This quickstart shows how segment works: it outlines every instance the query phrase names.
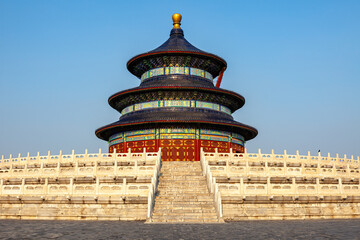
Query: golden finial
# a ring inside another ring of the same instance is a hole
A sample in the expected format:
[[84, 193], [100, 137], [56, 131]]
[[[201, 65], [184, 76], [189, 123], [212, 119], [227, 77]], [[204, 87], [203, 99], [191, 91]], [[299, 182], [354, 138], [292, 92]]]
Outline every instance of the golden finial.
[[172, 15], [173, 23], [173, 27], [174, 25], [173, 29], [180, 29], [180, 27], [181, 23], [180, 23], [182, 18], [181, 14], [176, 13]]

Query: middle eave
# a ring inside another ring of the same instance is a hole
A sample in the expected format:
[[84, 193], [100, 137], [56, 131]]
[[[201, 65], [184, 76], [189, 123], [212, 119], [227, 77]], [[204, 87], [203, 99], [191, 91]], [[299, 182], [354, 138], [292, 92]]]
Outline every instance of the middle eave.
[[[146, 100], [144, 96], [148, 93], [152, 93], [170, 91], [176, 92], [183, 91], [187, 91], [190, 95], [192, 91], [194, 95], [197, 92], [201, 92], [209, 94], [223, 96], [224, 101], [228, 101], [227, 102], [226, 106], [230, 108], [232, 112], [233, 112], [242, 107], [245, 103], [245, 98], [241, 95], [235, 92], [215, 87], [211, 88], [202, 87], [186, 86], [164, 86], [160, 87], [159, 86], [155, 87], [138, 87], [122, 91], [115, 94], [109, 97], [108, 102], [110, 106], [119, 111], [120, 111], [127, 106], [132, 104], [137, 103], [155, 100], [150, 98]], [[125, 99], [137, 97], [136, 96], [142, 97], [141, 100], [124, 101], [126, 103], [118, 104]]]

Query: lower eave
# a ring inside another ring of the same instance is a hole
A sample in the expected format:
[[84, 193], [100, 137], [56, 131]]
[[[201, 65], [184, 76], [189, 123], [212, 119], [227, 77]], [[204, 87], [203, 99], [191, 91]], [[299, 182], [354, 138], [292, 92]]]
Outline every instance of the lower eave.
[[217, 125], [220, 126], [225, 126], [237, 128], [240, 130], [241, 128], [240, 134], [244, 137], [246, 141], [250, 140], [256, 137], [258, 133], [257, 129], [254, 128], [250, 126], [243, 124], [238, 124], [224, 123], [208, 121], [202, 121], [180, 120], [160, 120], [158, 121], [146, 121], [133, 123], [115, 124], [114, 123], [100, 128], [95, 131], [96, 136], [101, 139], [107, 141], [111, 135], [116, 133], [110, 133], [111, 128], [112, 129], [121, 128], [128, 126], [150, 125], [154, 124], [163, 123], [179, 123], [202, 124], [207, 124], [215, 126]]

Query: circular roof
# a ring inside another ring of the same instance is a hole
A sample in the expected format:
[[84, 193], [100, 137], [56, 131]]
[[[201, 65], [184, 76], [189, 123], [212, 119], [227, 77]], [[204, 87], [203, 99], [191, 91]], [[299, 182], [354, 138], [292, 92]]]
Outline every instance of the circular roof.
[[179, 26], [175, 29], [175, 24], [181, 25], [174, 22], [174, 27], [170, 33], [170, 38], [160, 46], [153, 50], [136, 56], [130, 59], [127, 64], [127, 68], [131, 73], [140, 78], [143, 73], [153, 68], [167, 66], [171, 64], [175, 66], [177, 64], [180, 66], [196, 67], [210, 72], [214, 78], [218, 76], [223, 69], [226, 69], [227, 65], [225, 60], [213, 54], [200, 50], [187, 41], [184, 37], [183, 30]]

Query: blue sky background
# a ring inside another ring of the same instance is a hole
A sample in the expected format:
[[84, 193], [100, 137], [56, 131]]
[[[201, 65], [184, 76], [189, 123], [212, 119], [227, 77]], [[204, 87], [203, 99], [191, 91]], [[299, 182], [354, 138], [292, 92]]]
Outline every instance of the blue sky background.
[[259, 147], [265, 152], [281, 152], [285, 149], [290, 153], [311, 151], [315, 155], [319, 148], [322, 153], [360, 155], [360, 1], [303, 0], [299, 1], [88, 1], [34, 1], [0, 0], [0, 155], [35, 153], [46, 154], [48, 150], [55, 152], [62, 150], [68, 154], [73, 148], [77, 152], [83, 152], [85, 148], [92, 152], [102, 149], [107, 151], [107, 143], [97, 138], [94, 133], [97, 128], [117, 120], [120, 115], [107, 104], [108, 97], [118, 91], [137, 86], [141, 82], [127, 71], [126, 62], [135, 55], [156, 48], [167, 40], [172, 26], [171, 14], [178, 12], [183, 15], [182, 27], [186, 38], [198, 48], [219, 55], [228, 62], [228, 68], [224, 75], [222, 87], [242, 94], [246, 99], [246, 105], [234, 114], [236, 120], [256, 127], [259, 131], [259, 136], [247, 143], [248, 151], [255, 152]]

